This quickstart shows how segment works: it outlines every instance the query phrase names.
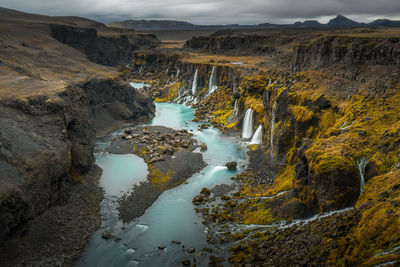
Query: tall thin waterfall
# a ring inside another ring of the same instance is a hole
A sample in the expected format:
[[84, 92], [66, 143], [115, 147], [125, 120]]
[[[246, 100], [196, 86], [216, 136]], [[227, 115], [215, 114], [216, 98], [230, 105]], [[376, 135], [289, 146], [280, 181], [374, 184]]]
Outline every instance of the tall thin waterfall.
[[218, 89], [217, 82], [216, 70], [216, 66], [213, 66], [211, 75], [209, 81], [209, 86], [208, 90], [209, 94], [211, 94], [217, 90]]
[[196, 69], [192, 85], [192, 95], [195, 95], [197, 90], [198, 74], [198, 69]]
[[178, 69], [176, 73], [176, 79], [178, 77], [180, 73], [180, 69]]
[[250, 107], [246, 112], [243, 123], [242, 132], [242, 137], [248, 139], [246, 138], [251, 138], [252, 134], [253, 124], [253, 111]]
[[365, 169], [368, 162], [368, 159], [366, 158], [361, 158], [357, 160], [356, 163], [358, 167], [360, 175], [360, 194], [362, 193], [364, 184], [365, 184]]
[[268, 86], [272, 84], [272, 79], [269, 79]]
[[251, 140], [250, 144], [261, 144], [262, 142], [262, 125], [260, 124], [253, 136]]
[[235, 99], [234, 106], [233, 114], [234, 118], [237, 118], [239, 110], [238, 105], [238, 99]]
[[271, 124], [270, 141], [270, 149], [271, 157], [273, 157], [274, 141], [275, 123], [275, 112], [276, 114], [277, 103], [275, 99], [272, 109], [271, 120]]

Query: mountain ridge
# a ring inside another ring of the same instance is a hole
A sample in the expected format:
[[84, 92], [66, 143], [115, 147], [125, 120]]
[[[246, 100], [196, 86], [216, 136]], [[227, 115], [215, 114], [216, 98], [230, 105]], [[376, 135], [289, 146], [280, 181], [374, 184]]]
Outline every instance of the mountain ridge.
[[295, 28], [299, 27], [314, 28], [345, 28], [368, 27], [400, 27], [400, 21], [385, 19], [378, 19], [369, 23], [364, 23], [355, 21], [348, 18], [340, 14], [333, 18], [327, 23], [323, 24], [316, 20], [311, 20], [299, 21], [292, 24], [284, 24], [262, 23], [254, 25], [241, 25], [237, 24], [219, 25], [199, 25], [190, 23], [185, 21], [165, 20], [127, 20], [119, 22], [112, 22], [106, 25], [109, 27], [134, 29], [139, 31], [154, 30], [189, 30], [212, 29], [255, 29], [278, 28]]

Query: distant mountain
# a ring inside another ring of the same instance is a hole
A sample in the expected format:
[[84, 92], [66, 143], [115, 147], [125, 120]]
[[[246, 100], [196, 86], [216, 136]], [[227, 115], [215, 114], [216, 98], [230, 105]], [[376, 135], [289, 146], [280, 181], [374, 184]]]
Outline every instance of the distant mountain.
[[125, 20], [127, 21], [117, 22], [113, 22], [107, 25], [110, 27], [121, 28], [132, 28], [136, 30], [142, 31], [143, 30], [162, 30], [185, 29], [192, 29], [197, 27], [196, 25], [186, 22], [182, 21], [164, 20]]
[[334, 27], [354, 27], [361, 26], [362, 24], [353, 20], [350, 19], [342, 15], [336, 15], [338, 16], [332, 19], [328, 22], [327, 26]]
[[294, 26], [309, 27], [320, 27], [324, 25], [320, 23], [316, 20], [307, 20], [303, 22], [298, 22], [294, 23], [293, 27]]
[[182, 21], [164, 20], [130, 20], [119, 22], [113, 22], [107, 25], [109, 27], [134, 29], [139, 31], [164, 30], [190, 30], [213, 29], [257, 29], [280, 28], [294, 28], [298, 27], [307, 28], [324, 27], [337, 28], [360, 27], [400, 27], [400, 21], [393, 21], [386, 19], [380, 19], [370, 23], [361, 23], [350, 19], [342, 15], [338, 15], [326, 24], [322, 24], [316, 20], [307, 20], [303, 22], [297, 22], [293, 24], [278, 24], [264, 23], [256, 25], [240, 25], [236, 24], [226, 25], [197, 25]]
[[373, 26], [388, 27], [400, 27], [400, 21], [394, 21], [387, 19], [379, 19], [370, 23], [369, 25]]

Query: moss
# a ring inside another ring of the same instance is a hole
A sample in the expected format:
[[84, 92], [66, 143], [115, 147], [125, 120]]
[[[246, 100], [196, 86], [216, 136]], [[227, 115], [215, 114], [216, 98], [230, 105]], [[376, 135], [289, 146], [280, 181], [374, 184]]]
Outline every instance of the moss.
[[335, 138], [326, 139], [320, 140], [313, 145], [313, 147], [306, 152], [306, 156], [309, 162], [310, 170], [319, 175], [325, 174], [339, 170], [350, 170], [355, 168], [354, 160], [351, 156], [353, 148], [346, 143], [343, 139]]
[[250, 108], [252, 109], [259, 114], [265, 113], [265, 108], [263, 104], [263, 102], [261, 98], [247, 97], [245, 100], [245, 107], [246, 109]]
[[314, 116], [314, 112], [303, 106], [297, 105], [290, 105], [289, 107], [296, 121], [301, 122], [307, 122], [311, 120]]
[[[400, 170], [392, 173], [375, 177], [368, 182], [365, 186], [362, 194], [356, 204], [355, 208], [362, 215], [358, 222], [349, 233], [338, 242], [340, 246], [337, 251], [333, 251], [332, 253], [342, 265], [353, 266], [363, 263], [364, 266], [370, 266], [388, 259], [396, 260], [400, 260], [400, 255], [395, 252], [391, 253], [390, 247], [400, 243], [400, 209], [396, 207], [396, 203], [400, 203], [400, 189], [398, 186], [400, 174]], [[384, 256], [380, 253], [385, 251]]]
[[277, 219], [272, 216], [271, 211], [270, 209], [265, 209], [264, 205], [256, 204], [251, 207], [251, 208], [246, 210], [243, 215], [243, 223], [246, 224], [260, 224], [267, 225], [272, 223], [277, 220]]
[[169, 93], [163, 98], [157, 98], [153, 101], [158, 102], [167, 102], [172, 100], [178, 97], [178, 91], [181, 86], [181, 84], [182, 83], [178, 82], [174, 84], [165, 88], [164, 91], [166, 91]]
[[167, 185], [170, 179], [170, 175], [169, 172], [165, 173], [165, 174], [160, 170], [157, 168], [152, 164], [149, 165], [149, 170], [150, 174], [149, 175], [151, 183], [154, 185], [160, 186]]
[[278, 193], [283, 191], [290, 190], [292, 187], [295, 171], [295, 167], [294, 165], [290, 166], [286, 166], [282, 174], [275, 178], [273, 183], [271, 187], [267, 189], [266, 193], [268, 194], [266, 195], [273, 195], [278, 194]]
[[258, 95], [262, 95], [262, 93], [267, 87], [270, 78], [269, 76], [261, 75], [253, 75], [255, 76], [250, 76], [244, 77], [242, 81], [241, 86], [243, 92], [251, 95], [255, 94]]
[[248, 148], [253, 151], [257, 150], [258, 148], [259, 150], [260, 145], [256, 144], [251, 144], [253, 145], [249, 145]]

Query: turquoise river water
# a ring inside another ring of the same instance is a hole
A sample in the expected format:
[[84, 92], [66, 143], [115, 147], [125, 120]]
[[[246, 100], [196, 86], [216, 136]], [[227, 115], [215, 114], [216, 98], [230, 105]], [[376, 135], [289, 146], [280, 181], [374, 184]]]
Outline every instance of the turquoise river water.
[[[121, 134], [121, 130], [115, 132], [108, 137], [97, 141], [96, 156], [97, 164], [104, 170], [99, 184], [105, 190], [105, 197], [102, 203], [102, 226], [92, 237], [80, 261], [78, 266], [143, 266], [147, 267], [156, 266], [181, 266], [181, 260], [185, 259], [196, 260], [198, 266], [208, 266], [208, 256], [201, 255], [200, 250], [205, 247], [210, 247], [206, 241], [207, 227], [203, 225], [201, 215], [195, 214], [192, 198], [200, 192], [203, 187], [211, 188], [215, 185], [231, 183], [231, 178], [241, 171], [241, 166], [247, 165], [246, 145], [237, 138], [224, 136], [216, 129], [212, 128], [201, 131], [197, 130], [199, 123], [192, 122], [194, 110], [183, 105], [164, 103], [157, 103], [156, 108], [156, 117], [148, 124], [165, 126], [176, 129], [186, 129], [192, 132], [196, 140], [207, 144], [209, 150], [201, 153], [208, 166], [187, 180], [188, 183], [166, 191], [148, 208], [143, 216], [126, 225], [119, 221], [116, 209], [118, 197], [130, 191], [133, 185], [145, 180], [148, 172], [146, 163], [140, 158], [134, 155], [113, 155], [102, 152], [112, 137]], [[101, 234], [105, 229], [122, 240], [117, 242], [112, 239], [108, 240], [101, 239]], [[230, 161], [237, 161], [239, 168], [237, 172], [228, 171], [224, 164]], [[185, 250], [190, 247], [196, 248], [196, 253], [190, 254]], [[172, 243], [173, 240], [180, 241], [182, 245]], [[225, 248], [213, 248], [222, 252]], [[166, 247], [159, 250], [159, 246]]]

